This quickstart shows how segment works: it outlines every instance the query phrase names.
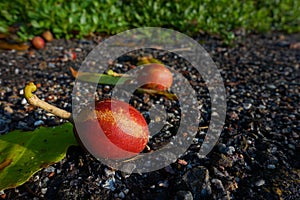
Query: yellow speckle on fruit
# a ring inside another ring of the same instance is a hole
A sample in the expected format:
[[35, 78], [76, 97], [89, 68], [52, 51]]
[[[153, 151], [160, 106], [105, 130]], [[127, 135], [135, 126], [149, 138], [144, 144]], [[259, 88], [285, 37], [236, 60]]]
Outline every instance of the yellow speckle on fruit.
[[129, 115], [131, 114], [127, 111], [121, 108], [116, 111], [113, 111], [109, 109], [105, 109], [101, 111], [97, 111], [96, 114], [97, 118], [101, 121], [103, 122], [107, 122], [114, 126], [115, 125], [117, 125], [118, 128], [127, 134], [128, 134], [135, 137], [140, 137], [140, 134], [143, 133], [144, 129], [141, 125], [136, 122], [134, 117]]

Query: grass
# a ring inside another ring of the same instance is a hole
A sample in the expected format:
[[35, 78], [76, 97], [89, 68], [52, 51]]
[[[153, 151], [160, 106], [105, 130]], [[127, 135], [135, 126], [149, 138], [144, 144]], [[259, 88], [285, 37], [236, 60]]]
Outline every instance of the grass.
[[187, 0], [176, 0], [172, 1], [160, 0], [142, 0], [138, 1], [126, 0], [87, 0], [83, 1], [77, 0], [10, 0], [10, 1], [0, 1], [0, 32], [6, 32], [13, 27], [17, 30], [17, 34], [21, 40], [27, 40], [31, 38], [35, 35], [39, 35], [45, 30], [51, 30], [57, 38], [70, 38], [75, 37], [80, 38], [95, 33], [115, 34], [131, 28], [149, 26], [172, 28], [192, 36], [202, 32], [219, 36], [226, 40], [230, 40], [234, 38], [234, 30], [242, 28], [249, 32], [258, 32], [281, 31], [289, 33], [300, 32], [300, 1], [290, 0], [202, 0], [195, 2]]

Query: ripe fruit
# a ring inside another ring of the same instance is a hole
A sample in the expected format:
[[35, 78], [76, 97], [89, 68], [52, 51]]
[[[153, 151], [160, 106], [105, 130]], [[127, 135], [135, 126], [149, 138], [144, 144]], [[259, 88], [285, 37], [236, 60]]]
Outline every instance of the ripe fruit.
[[51, 32], [49, 31], [44, 31], [42, 35], [42, 36], [47, 42], [51, 42], [53, 40], [53, 36]]
[[35, 36], [32, 40], [32, 44], [36, 49], [40, 49], [44, 48], [45, 44], [45, 43], [42, 37], [38, 36]]
[[148, 141], [149, 132], [148, 130], [148, 126], [144, 118], [140, 112], [130, 105], [121, 101], [109, 99], [109, 100], [100, 101], [95, 103], [95, 114], [96, 118], [90, 117], [93, 116], [90, 111], [84, 111], [80, 113], [77, 119], [80, 123], [76, 123], [76, 130], [74, 129], [75, 134], [80, 143], [91, 153], [97, 158], [120, 159], [130, 158], [140, 153], [145, 147]]
[[143, 66], [143, 67], [139, 72], [137, 79], [138, 83], [144, 85], [141, 87], [148, 89], [153, 89], [161, 91], [164, 91], [170, 88], [172, 84], [173, 80], [173, 78], [172, 74], [169, 69], [162, 64], [156, 63], [150, 63], [152, 64], [147, 64]]

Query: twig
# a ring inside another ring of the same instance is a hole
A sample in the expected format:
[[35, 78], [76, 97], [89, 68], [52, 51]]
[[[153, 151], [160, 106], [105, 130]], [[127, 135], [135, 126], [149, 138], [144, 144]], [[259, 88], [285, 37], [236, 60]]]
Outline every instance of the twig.
[[71, 122], [73, 122], [72, 115], [71, 113], [59, 108], [49, 104], [47, 102], [43, 101], [33, 94], [37, 89], [36, 85], [32, 82], [30, 82], [30, 83], [26, 85], [24, 91], [24, 95], [26, 99], [29, 104], [43, 109], [63, 119], [65, 119]]

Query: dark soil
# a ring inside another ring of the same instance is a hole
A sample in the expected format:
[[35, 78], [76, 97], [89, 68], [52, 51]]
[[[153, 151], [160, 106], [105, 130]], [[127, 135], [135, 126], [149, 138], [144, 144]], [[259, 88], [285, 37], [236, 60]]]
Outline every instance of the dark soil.
[[[269, 35], [252, 35], [241, 37], [231, 46], [227, 46], [217, 39], [209, 37], [195, 38], [210, 54], [221, 72], [227, 92], [227, 114], [225, 124], [219, 142], [211, 152], [204, 158], [198, 156], [199, 147], [205, 133], [205, 129], [198, 132], [195, 144], [190, 147], [186, 154], [174, 163], [162, 169], [153, 172], [140, 174], [127, 174], [114, 170], [98, 161], [78, 146], [69, 147], [66, 159], [34, 174], [29, 181], [15, 189], [0, 191], [0, 199], [179, 199], [300, 199], [300, 161], [299, 152], [300, 116], [299, 112], [300, 86], [300, 35], [285, 35], [274, 33]], [[66, 122], [38, 109], [34, 109], [27, 104], [23, 96], [23, 89], [26, 83], [33, 81], [39, 85], [37, 96], [59, 107], [71, 111], [71, 95], [74, 84], [74, 79], [69, 71], [69, 67], [79, 68], [85, 57], [99, 43], [99, 37], [92, 40], [56, 40], [47, 44], [44, 50], [29, 50], [23, 52], [0, 50], [0, 133], [4, 134], [15, 129], [33, 130], [40, 125], [53, 126]], [[151, 54], [156, 58], [164, 60], [177, 71], [184, 73], [198, 94], [198, 100], [201, 105], [201, 127], [208, 126], [211, 115], [209, 94], [200, 76], [193, 81], [194, 70], [188, 67], [185, 72], [178, 66], [189, 66], [186, 61], [175, 59], [173, 54], [166, 54], [159, 51], [146, 51], [130, 53], [109, 65], [118, 72], [124, 72], [135, 65], [138, 56]], [[180, 111], [178, 104], [163, 97], [152, 97], [146, 94], [136, 94], [130, 103], [141, 111], [149, 123], [150, 119], [147, 109], [150, 103], [164, 105], [168, 111], [166, 121], [174, 126], [161, 132], [149, 142], [149, 146], [153, 150], [166, 143], [175, 132], [179, 122], [175, 120]], [[109, 97], [112, 86], [99, 86], [98, 94], [100, 99]], [[69, 52], [75, 52], [77, 57], [74, 61]]]

